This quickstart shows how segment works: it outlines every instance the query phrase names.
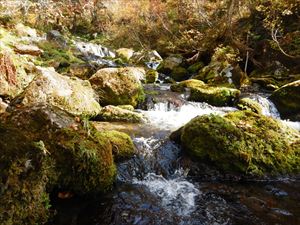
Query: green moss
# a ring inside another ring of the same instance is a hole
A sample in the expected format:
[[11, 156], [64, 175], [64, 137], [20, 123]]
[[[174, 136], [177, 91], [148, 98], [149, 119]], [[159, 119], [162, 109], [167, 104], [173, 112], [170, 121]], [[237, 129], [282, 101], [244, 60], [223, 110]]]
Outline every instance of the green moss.
[[238, 106], [239, 109], [245, 110], [249, 110], [255, 113], [262, 114], [262, 106], [257, 102], [249, 98], [241, 98], [239, 102], [237, 106]]
[[189, 66], [187, 70], [188, 70], [188, 72], [193, 74], [198, 72], [198, 71], [204, 67], [204, 63], [202, 62], [198, 62], [196, 63], [192, 64], [194, 65]]
[[128, 104], [136, 107], [137, 105], [145, 100], [145, 96], [143, 88], [141, 84], [133, 74], [137, 72], [137, 68], [129, 68], [123, 67], [125, 68], [106, 68], [100, 70], [89, 79], [94, 89], [99, 96], [101, 106], [102, 105], [126, 105]]
[[296, 81], [288, 84], [273, 92], [270, 98], [275, 104], [282, 116], [286, 118], [292, 117], [295, 115], [300, 113], [300, 103], [299, 105], [300, 99], [300, 80]]
[[170, 87], [171, 90], [175, 92], [184, 92], [185, 90], [185, 88], [196, 88], [205, 86], [205, 83], [199, 80], [193, 79], [188, 79], [190, 80], [186, 80], [176, 84], [172, 84]]
[[222, 106], [231, 105], [237, 100], [240, 94], [240, 91], [236, 89], [223, 87], [216, 87], [207, 85], [203, 82], [199, 80], [194, 79], [190, 79], [190, 80], [183, 81], [177, 84], [175, 84], [171, 85], [170, 89], [173, 91], [178, 92], [184, 92], [185, 88], [189, 88], [191, 92], [190, 91], [190, 95], [189, 100], [199, 102], [206, 102], [212, 105], [218, 106]]
[[173, 69], [170, 75], [172, 79], [174, 79], [176, 81], [180, 81], [185, 80], [188, 76], [188, 71], [184, 68], [179, 66], [174, 68]]
[[149, 70], [148, 72], [147, 70], [146, 77], [146, 83], [155, 83], [157, 80], [159, 75], [157, 71], [155, 70]]
[[123, 109], [131, 111], [134, 111], [134, 107], [131, 105], [119, 105], [116, 107]]
[[37, 58], [37, 59], [36, 63], [41, 66], [47, 66], [47, 67], [55, 65], [53, 64], [58, 64], [59, 70], [59, 72], [67, 72], [68, 70], [67, 68], [72, 64], [82, 64], [85, 62], [75, 56], [71, 48], [67, 49], [63, 49], [58, 46], [54, 43], [53, 43], [45, 41], [44, 42], [40, 42], [39, 41], [38, 46], [44, 51], [41, 57]]
[[59, 181], [58, 182], [61, 187], [79, 194], [84, 194], [92, 192], [105, 192], [110, 189], [115, 178], [116, 170], [112, 156], [112, 147], [109, 140], [105, 138], [97, 131], [92, 126], [88, 136], [86, 132], [79, 132], [72, 129], [64, 129], [59, 132], [58, 131], [57, 146], [58, 151], [51, 154], [56, 158], [57, 164], [57, 170], [60, 171]]
[[198, 117], [190, 121], [183, 129], [181, 137], [182, 144], [185, 150], [200, 160], [204, 160], [208, 158], [220, 168], [226, 171], [236, 171], [247, 174], [261, 175], [268, 174], [278, 174], [295, 173], [300, 171], [300, 137], [298, 132], [287, 127], [275, 120], [271, 118], [253, 113], [249, 111], [237, 111], [227, 114], [224, 118], [216, 115], [209, 115]]
[[103, 121], [118, 122], [124, 122], [139, 123], [144, 121], [142, 114], [135, 112], [134, 112], [130, 110], [124, 109], [114, 106], [113, 106], [110, 105], [103, 108], [102, 109], [97, 118], [98, 118]]
[[111, 131], [106, 131], [99, 133], [98, 132], [99, 138], [104, 138], [109, 140], [112, 146], [113, 156], [114, 154], [115, 160], [127, 159], [126, 158], [132, 157], [135, 152], [135, 148], [133, 143], [130, 137], [126, 134], [118, 131], [113, 130]]
[[134, 146], [129, 136], [119, 132], [99, 132], [86, 120], [83, 125], [75, 122], [74, 118], [59, 109], [42, 106], [31, 107], [18, 109], [8, 114], [1, 116], [0, 125], [0, 150], [1, 154], [0, 161], [0, 202], [0, 223], [5, 225], [22, 224], [44, 224], [49, 216], [49, 193], [55, 188], [67, 190], [79, 195], [107, 192], [111, 190], [116, 174], [116, 167], [113, 160], [113, 151], [116, 159], [132, 156], [134, 150]]
[[216, 106], [220, 106], [233, 105], [234, 103], [238, 98], [240, 94], [240, 90], [223, 87], [217, 87], [205, 86], [207, 87], [202, 87], [192, 88], [189, 100], [199, 102], [206, 102], [212, 105]]

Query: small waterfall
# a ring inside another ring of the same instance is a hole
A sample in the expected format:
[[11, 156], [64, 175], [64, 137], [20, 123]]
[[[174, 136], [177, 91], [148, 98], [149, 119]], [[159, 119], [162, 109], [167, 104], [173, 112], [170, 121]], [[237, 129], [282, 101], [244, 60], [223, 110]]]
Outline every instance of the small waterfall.
[[105, 66], [110, 67], [114, 67], [118, 66], [112, 61], [104, 58], [115, 58], [116, 56], [116, 54], [112, 51], [105, 47], [101, 45], [90, 43], [82, 42], [78, 42], [74, 41], [74, 43], [77, 49], [83, 54], [87, 61], [100, 67], [104, 67]]
[[262, 111], [263, 115], [269, 116], [274, 118], [278, 119], [280, 118], [280, 114], [277, 109], [274, 103], [267, 98], [257, 94], [252, 94], [249, 98], [259, 103], [262, 107]]
[[197, 116], [201, 115], [210, 114], [212, 113], [222, 115], [231, 111], [235, 111], [236, 109], [232, 107], [215, 107], [205, 103], [188, 102], [181, 106], [182, 107], [177, 107], [169, 103], [158, 103], [154, 105], [153, 109], [147, 111], [143, 111], [143, 113], [149, 120], [151, 125], [159, 128], [165, 130], [170, 130], [172, 131], [177, 129], [184, 125], [192, 119]]
[[299, 131], [300, 131], [300, 121], [296, 121], [282, 120], [280, 116], [280, 114], [276, 107], [274, 103], [266, 97], [264, 97], [258, 94], [250, 94], [252, 95], [248, 97], [251, 99], [252, 99], [257, 102], [261, 105], [263, 110], [262, 111], [263, 115], [269, 116], [274, 118], [276, 119], [280, 119], [282, 122], [283, 123], [290, 127]]

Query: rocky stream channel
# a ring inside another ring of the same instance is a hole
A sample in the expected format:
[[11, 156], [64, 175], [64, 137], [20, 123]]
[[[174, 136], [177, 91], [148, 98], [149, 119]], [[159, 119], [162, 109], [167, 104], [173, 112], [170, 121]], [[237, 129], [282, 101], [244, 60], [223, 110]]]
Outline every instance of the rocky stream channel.
[[[138, 123], [120, 122], [105, 122], [96, 119], [90, 122], [99, 130], [106, 126], [110, 129], [127, 133], [133, 140], [136, 150], [134, 157], [121, 161], [116, 160], [117, 176], [113, 189], [105, 194], [80, 197], [66, 191], [66, 196], [59, 196], [64, 190], [50, 190], [50, 200], [39, 202], [54, 214], [47, 225], [162, 225], [166, 224], [183, 225], [274, 225], [300, 225], [300, 175], [270, 176], [248, 176], [237, 173], [227, 173], [210, 162], [196, 162], [192, 156], [188, 156], [172, 138], [180, 128], [197, 116], [210, 115], [222, 115], [239, 110], [235, 107], [213, 106], [207, 103], [190, 101], [191, 88], [186, 88], [180, 93], [172, 91], [171, 85], [165, 82], [168, 78], [161, 73], [157, 82], [142, 84], [146, 94], [146, 101], [138, 106], [136, 100], [126, 104], [108, 103], [102, 105], [123, 105], [130, 104], [132, 109], [129, 113], [139, 115], [138, 119], [143, 118], [143, 122]], [[55, 154], [57, 149], [73, 150], [71, 157], [77, 157], [75, 147], [80, 141], [76, 137], [87, 139], [82, 148], [98, 149], [96, 145], [100, 143], [100, 148], [106, 148], [108, 137], [99, 135], [99, 143], [93, 140], [94, 136], [77, 134], [85, 132], [81, 127], [89, 123], [78, 117], [83, 114], [80, 110], [88, 108], [89, 113], [96, 114], [103, 110], [94, 98], [95, 80], [89, 77], [81, 79], [58, 74], [53, 68], [49, 69], [38, 66], [41, 74], [28, 84], [24, 92], [5, 105], [8, 109], [4, 114], [3, 118], [10, 122], [7, 129], [5, 122], [0, 130], [4, 135], [9, 130], [3, 145], [7, 151], [15, 151], [14, 145], [8, 147], [6, 141], [10, 139], [10, 132], [18, 131], [22, 135], [14, 138], [20, 139], [26, 148], [32, 137], [37, 139], [34, 148], [30, 145], [30, 149], [39, 149], [42, 155], [37, 161], [45, 162], [45, 165], [53, 165], [41, 160], [51, 155], [41, 140], [45, 138], [45, 143], [54, 149], [53, 159], [58, 161], [58, 174], [66, 169], [72, 168], [58, 178], [59, 183], [76, 186], [76, 179], [71, 174], [81, 175], [78, 171], [72, 171], [73, 167], [66, 162]], [[73, 40], [73, 44], [81, 54], [82, 60], [97, 71], [103, 67], [110, 83], [113, 79], [108, 67], [127, 67], [126, 63], [114, 61], [115, 53], [100, 45]], [[250, 88], [241, 90], [241, 96], [259, 104], [262, 111], [258, 113], [247, 112], [250, 117], [261, 119], [261, 114], [266, 116], [262, 124], [270, 117], [277, 119], [280, 125], [294, 128], [293, 132], [300, 131], [300, 121], [283, 120], [274, 104], [269, 100], [270, 92]], [[47, 125], [41, 124], [31, 117], [29, 106], [25, 111], [18, 113], [19, 108], [30, 101], [47, 102], [61, 109], [57, 115], [47, 108], [43, 115], [34, 107], [33, 113]], [[89, 181], [95, 181], [93, 174], [101, 174], [102, 163], [97, 157], [94, 163], [101, 166], [93, 170], [87, 164], [82, 180], [84, 184], [88, 180], [87, 191], [89, 191]], [[25, 151], [25, 172], [33, 170], [32, 161]], [[104, 176], [115, 171], [111, 146], [109, 156], [102, 154], [110, 159], [111, 170], [105, 171]], [[145, 60], [144, 65], [153, 70], [157, 69], [158, 62]], [[61, 129], [60, 124], [73, 124], [74, 114], [78, 124], [70, 129]], [[216, 91], [232, 94], [229, 88], [211, 87]], [[61, 130], [62, 140], [52, 140], [53, 134], [59, 139], [61, 133], [52, 133], [50, 128]], [[66, 43], [60, 39], [59, 33], [51, 32], [63, 47]], [[207, 88], [202, 81], [196, 80], [196, 88]], [[31, 127], [26, 127], [26, 118], [30, 118], [28, 124], [33, 124], [35, 131], [31, 131]], [[50, 116], [50, 125], [43, 120], [45, 115]], [[25, 130], [24, 141], [19, 125]], [[182, 86], [195, 82], [195, 80], [189, 80]], [[63, 118], [70, 118], [57, 124], [55, 123]], [[63, 111], [70, 113], [73, 117], [67, 117]], [[249, 137], [258, 138], [251, 131]], [[248, 123], [241, 125], [247, 131]], [[59, 63], [56, 68], [64, 72]], [[36, 191], [39, 195], [40, 188], [37, 184]], [[55, 66], [58, 63], [54, 60], [50, 62]], [[47, 174], [46, 183], [52, 176]], [[15, 187], [19, 185], [8, 179]], [[2, 190], [10, 192], [5, 185]], [[213, 97], [216, 105], [220, 105], [218, 101]], [[222, 117], [212, 117], [221, 121]], [[91, 188], [98, 190], [97, 184]], [[125, 76], [126, 83], [131, 79]], [[141, 85], [138, 77], [136, 84]], [[12, 111], [12, 120], [8, 114]], [[25, 121], [19, 121], [19, 115]], [[70, 143], [69, 137], [75, 137]], [[157, 57], [155, 50], [152, 57]], [[179, 85], [174, 80], [172, 85]], [[271, 169], [278, 169], [272, 164]], [[92, 155], [97, 153], [86, 151]], [[27, 177], [19, 176], [20, 180]], [[43, 42], [47, 37], [41, 37]], [[226, 71], [226, 78], [230, 71]], [[107, 142], [100, 142], [103, 138]], [[280, 144], [289, 142], [284, 140]], [[16, 187], [16, 194], [20, 190]], [[137, 106], [135, 111], [132, 106]], [[116, 76], [120, 76], [119, 70]], [[300, 146], [298, 142], [294, 146]], [[14, 157], [10, 155], [12, 162]], [[16, 149], [22, 148], [17, 145]]]
[[[146, 124], [132, 126], [118, 123], [115, 125], [130, 134], [137, 148], [137, 153], [132, 159], [118, 164], [118, 172], [116, 185], [112, 194], [101, 196], [97, 199], [88, 199], [55, 200], [55, 206], [59, 212], [54, 223], [59, 225], [70, 224], [92, 224], [96, 225], [113, 224], [151, 224], [155, 225], [164, 224], [197, 225], [254, 224], [284, 224], [295, 225], [300, 223], [299, 216], [300, 212], [299, 177], [281, 177], [262, 179], [243, 178], [237, 175], [226, 175], [213, 168], [204, 165], [201, 167], [191, 166], [176, 144], [168, 139], [171, 132], [179, 128], [196, 116], [212, 113], [222, 115], [228, 112], [238, 110], [233, 107], [215, 107], [208, 104], [186, 101], [188, 93], [180, 95], [170, 91], [169, 85], [148, 85], [144, 88], [160, 93], [156, 96], [159, 101], [154, 104], [148, 103], [147, 110], [138, 110], [148, 119]], [[280, 118], [278, 111], [272, 102], [268, 100], [266, 94], [244, 93], [250, 98], [260, 103], [263, 107], [263, 114], [276, 118]], [[283, 121], [294, 128], [300, 130], [300, 122]]]

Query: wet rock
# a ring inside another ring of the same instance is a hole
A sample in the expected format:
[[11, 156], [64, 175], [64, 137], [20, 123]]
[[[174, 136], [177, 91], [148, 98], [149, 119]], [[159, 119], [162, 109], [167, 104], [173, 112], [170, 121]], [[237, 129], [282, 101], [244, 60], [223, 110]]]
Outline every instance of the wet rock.
[[110, 190], [112, 184], [115, 178], [116, 170], [113, 160], [112, 151], [125, 152], [129, 152], [133, 146], [130, 141], [130, 138], [121, 134], [115, 134], [109, 135], [104, 132], [98, 132], [87, 120], [80, 123], [75, 121], [75, 119], [65, 112], [55, 107], [43, 105], [37, 105], [17, 109], [7, 113], [1, 114], [0, 125], [0, 149], [2, 157], [0, 159], [0, 178], [1, 193], [0, 197], [1, 203], [0, 209], [1, 213], [0, 220], [1, 224], [41, 224], [45, 223], [49, 214], [48, 210], [50, 206], [48, 192], [53, 188], [61, 188], [80, 195], [90, 193], [104, 192]]
[[171, 85], [171, 90], [174, 91], [178, 92], [182, 92], [186, 89], [184, 88], [189, 88], [190, 90], [190, 94], [189, 99], [190, 101], [201, 102], [205, 102], [212, 105], [217, 106], [222, 106], [233, 105], [234, 102], [239, 98], [240, 92], [239, 90], [231, 88], [223, 87], [218, 87], [210, 86], [205, 84], [201, 81], [193, 79], [183, 81], [177, 84], [175, 84]]
[[84, 81], [77, 78], [71, 78], [57, 74], [53, 68], [46, 68], [38, 67], [38, 74], [35, 78], [25, 90], [22, 94], [12, 101], [12, 106], [21, 105], [33, 105], [39, 103], [47, 103], [57, 107], [70, 113], [74, 115], [86, 115], [95, 116], [100, 112], [101, 108], [97, 100], [96, 95], [89, 82], [90, 81]]
[[249, 110], [253, 112], [258, 114], [262, 114], [263, 109], [261, 105], [257, 102], [249, 98], [243, 98], [239, 100], [238, 105], [237, 105], [239, 109], [245, 110]]
[[227, 114], [223, 117], [215, 115], [208, 115], [197, 117], [182, 128], [181, 135], [181, 144], [183, 149], [198, 160], [204, 162], [208, 159], [213, 162], [216, 166], [224, 171], [231, 172], [236, 172], [261, 176], [268, 174], [285, 174], [296, 173], [300, 171], [300, 160], [299, 156], [300, 144], [300, 136], [299, 132], [288, 127], [274, 119], [248, 111], [238, 111]]
[[14, 46], [14, 51], [17, 53], [22, 54], [26, 54], [30, 55], [37, 56], [41, 55], [43, 51], [38, 47], [34, 45], [26, 45], [22, 44], [18, 44]]
[[283, 118], [287, 118], [294, 119], [298, 117], [299, 119], [300, 115], [300, 80], [293, 82], [286, 85], [285, 85], [279, 89], [274, 92], [273, 93], [270, 98], [273, 101], [280, 113]]
[[122, 108], [114, 106], [109, 105], [102, 108], [98, 116], [96, 117], [103, 121], [120, 122], [126, 122], [137, 123], [145, 121], [145, 118], [143, 118], [142, 114], [135, 112]]
[[139, 77], [144, 74], [139, 68], [129, 67], [123, 68], [106, 68], [100, 70], [92, 76], [89, 80], [91, 82], [92, 86], [100, 98], [100, 105], [124, 105], [128, 104], [135, 107], [140, 101], [143, 101], [144, 95], [143, 88], [140, 81], [137, 77]]

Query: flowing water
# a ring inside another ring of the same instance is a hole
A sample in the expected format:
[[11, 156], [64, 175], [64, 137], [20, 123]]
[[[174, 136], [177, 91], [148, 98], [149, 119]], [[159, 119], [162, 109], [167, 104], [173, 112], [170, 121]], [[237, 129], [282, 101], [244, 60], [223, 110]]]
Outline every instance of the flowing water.
[[[237, 109], [230, 107], [214, 107], [206, 103], [197, 103], [185, 101], [185, 96], [177, 96], [173, 95], [176, 100], [162, 97], [156, 104], [149, 105], [148, 110], [140, 110], [148, 119], [141, 133], [131, 134], [137, 149], [137, 154], [131, 159], [118, 164], [118, 173], [116, 186], [114, 192], [109, 195], [93, 199], [85, 200], [83, 205], [81, 200], [72, 199], [69, 203], [61, 203], [61, 216], [58, 216], [55, 224], [123, 225], [132, 224], [140, 225], [147, 224], [211, 225], [244, 224], [256, 225], [261, 224], [300, 225], [300, 189], [299, 177], [286, 177], [264, 180], [257, 180], [241, 179], [237, 177], [224, 175], [216, 169], [198, 165], [196, 170], [181, 152], [179, 148], [168, 138], [171, 132], [179, 128], [196, 116], [213, 113], [221, 115]], [[261, 104], [265, 115], [280, 119], [280, 116], [275, 106], [264, 95], [251, 94], [250, 97]], [[160, 90], [165, 96], [169, 96], [168, 86], [160, 86]], [[282, 122], [299, 129], [299, 122], [282, 121]]]

